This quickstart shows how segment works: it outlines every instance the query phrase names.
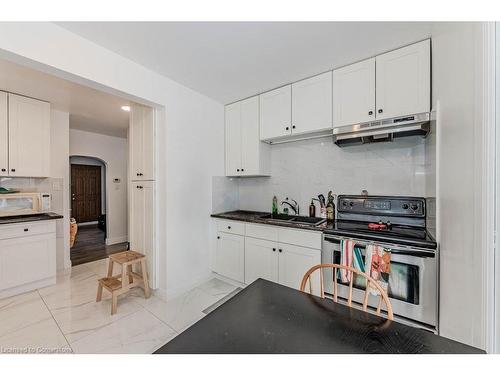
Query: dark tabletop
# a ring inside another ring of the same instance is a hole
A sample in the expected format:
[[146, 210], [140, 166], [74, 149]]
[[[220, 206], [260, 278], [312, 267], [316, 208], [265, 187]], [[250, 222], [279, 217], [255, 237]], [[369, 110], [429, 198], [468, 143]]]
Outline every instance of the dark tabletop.
[[463, 354], [468, 353], [485, 353], [482, 350], [438, 336], [426, 331], [401, 324], [325, 299], [319, 298], [263, 279], [259, 279], [155, 352], [156, 353], [312, 353], [328, 353], [333, 354], [356, 353], [434, 353], [438, 354], [451, 353]]
[[28, 215], [10, 216], [6, 217], [0, 217], [0, 224], [13, 224], [18, 223], [29, 222], [49, 220], [54, 220], [63, 218], [63, 216], [52, 212], [45, 213]]

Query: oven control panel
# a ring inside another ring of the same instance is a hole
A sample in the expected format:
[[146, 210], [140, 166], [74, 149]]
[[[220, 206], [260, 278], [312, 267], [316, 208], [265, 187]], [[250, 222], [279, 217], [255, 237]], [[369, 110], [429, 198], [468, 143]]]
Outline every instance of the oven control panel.
[[339, 212], [346, 212], [362, 214], [385, 215], [392, 215], [414, 217], [425, 217], [425, 198], [409, 197], [395, 197], [373, 196], [346, 196], [340, 195], [338, 198], [338, 206], [337, 208]]

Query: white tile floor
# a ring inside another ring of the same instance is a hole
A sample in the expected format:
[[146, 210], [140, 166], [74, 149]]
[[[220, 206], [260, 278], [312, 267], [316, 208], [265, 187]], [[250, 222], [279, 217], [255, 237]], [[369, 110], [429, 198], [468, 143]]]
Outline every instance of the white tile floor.
[[117, 314], [110, 316], [110, 296], [105, 292], [103, 301], [95, 303], [98, 278], [105, 275], [107, 259], [74, 267], [71, 272], [58, 275], [56, 285], [20, 295], [0, 300], [0, 353], [40, 353], [44, 352], [61, 353], [151, 353], [204, 316], [203, 310], [231, 293], [236, 287], [215, 278], [182, 295], [167, 302], [153, 295], [146, 301], [142, 289], [136, 289], [119, 298]]

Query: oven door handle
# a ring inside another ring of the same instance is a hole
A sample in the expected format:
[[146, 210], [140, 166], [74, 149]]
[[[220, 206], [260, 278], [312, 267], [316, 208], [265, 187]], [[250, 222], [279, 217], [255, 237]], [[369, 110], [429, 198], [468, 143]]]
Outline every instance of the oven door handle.
[[[386, 244], [382, 243], [374, 243], [376, 242], [371, 243], [362, 241], [353, 240], [356, 244], [364, 246], [371, 244], [378, 245], [390, 249], [392, 254], [405, 255], [410, 256], [414, 256], [424, 258], [436, 258], [436, 252], [432, 250], [428, 250], [416, 248], [408, 248], [395, 245]], [[333, 243], [340, 244], [340, 241], [345, 238], [326, 236], [324, 238], [325, 241]]]

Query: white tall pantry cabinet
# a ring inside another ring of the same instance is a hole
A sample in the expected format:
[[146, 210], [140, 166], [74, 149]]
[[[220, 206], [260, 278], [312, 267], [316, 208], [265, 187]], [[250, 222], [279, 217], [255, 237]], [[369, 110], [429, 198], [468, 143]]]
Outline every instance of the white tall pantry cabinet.
[[158, 285], [156, 243], [155, 218], [156, 212], [155, 208], [156, 196], [155, 171], [155, 112], [153, 108], [136, 105], [131, 106], [129, 136], [129, 160], [129, 235], [130, 249], [146, 255], [150, 285], [154, 290]]

